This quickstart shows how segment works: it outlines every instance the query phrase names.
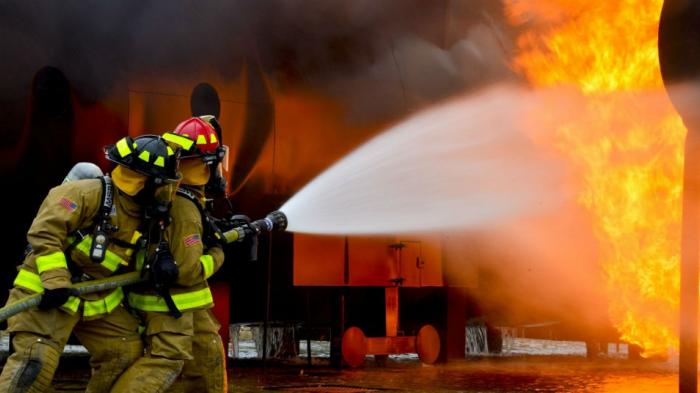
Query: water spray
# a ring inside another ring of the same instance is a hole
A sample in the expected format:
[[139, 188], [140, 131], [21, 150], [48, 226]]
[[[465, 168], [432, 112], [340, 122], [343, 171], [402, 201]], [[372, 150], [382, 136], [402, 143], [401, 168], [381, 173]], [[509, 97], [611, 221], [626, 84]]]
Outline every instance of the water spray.
[[447, 101], [418, 113], [384, 131], [346, 155], [306, 185], [281, 207], [290, 220], [289, 232], [330, 235], [364, 235], [431, 232], [471, 229], [551, 209], [569, 197], [564, 186], [565, 171], [555, 156], [540, 148], [526, 128], [530, 108], [545, 98], [516, 85], [498, 85]]

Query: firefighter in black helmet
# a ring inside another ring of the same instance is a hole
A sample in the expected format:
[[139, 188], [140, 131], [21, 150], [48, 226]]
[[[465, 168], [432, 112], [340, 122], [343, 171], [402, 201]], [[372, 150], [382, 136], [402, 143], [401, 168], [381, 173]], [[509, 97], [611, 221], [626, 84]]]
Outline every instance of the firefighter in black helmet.
[[70, 181], [52, 189], [44, 200], [27, 234], [31, 249], [19, 269], [8, 299], [10, 303], [34, 293], [43, 293], [39, 308], [25, 311], [9, 319], [8, 323], [13, 351], [0, 375], [0, 392], [24, 391], [39, 392], [48, 390], [62, 350], [72, 331], [90, 352], [93, 374], [87, 388], [87, 392], [105, 392], [110, 390], [117, 376], [143, 354], [143, 346], [138, 329], [140, 323], [121, 305], [125, 295], [121, 288], [91, 295], [77, 296], [69, 287], [73, 282], [102, 278], [135, 269], [138, 261], [146, 260], [144, 246], [149, 240], [142, 233], [145, 212], [171, 196], [178, 179], [178, 153], [159, 136], [148, 135], [135, 138], [126, 137], [106, 148], [107, 158], [117, 164], [110, 177]]
[[173, 133], [165, 133], [164, 138], [182, 150], [180, 166], [182, 181], [172, 204], [172, 224], [166, 229], [173, 255], [177, 258], [180, 274], [170, 291], [176, 311], [164, 301], [165, 297], [150, 286], [132, 288], [128, 297], [130, 307], [139, 312], [145, 322], [146, 330], [145, 339], [148, 349], [145, 355], [134, 363], [114, 384], [114, 392], [162, 392], [222, 392], [226, 390], [225, 358], [224, 346], [218, 333], [219, 325], [209, 310], [213, 305], [213, 297], [206, 280], [220, 268], [224, 260], [224, 253], [219, 243], [210, 244], [205, 227], [209, 216], [205, 211], [205, 187], [218, 169], [220, 162], [225, 156], [226, 148], [221, 145], [214, 128], [207, 122], [195, 116], [179, 124]]

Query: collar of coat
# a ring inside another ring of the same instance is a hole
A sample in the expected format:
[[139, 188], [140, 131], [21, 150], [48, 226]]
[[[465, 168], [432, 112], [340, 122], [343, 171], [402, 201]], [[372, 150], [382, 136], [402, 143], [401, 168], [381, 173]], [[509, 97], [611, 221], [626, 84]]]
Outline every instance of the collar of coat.
[[120, 190], [116, 193], [115, 204], [118, 208], [118, 210], [122, 211], [128, 215], [134, 217], [141, 217], [142, 210], [141, 206], [134, 201], [132, 197], [131, 197], [122, 191]]

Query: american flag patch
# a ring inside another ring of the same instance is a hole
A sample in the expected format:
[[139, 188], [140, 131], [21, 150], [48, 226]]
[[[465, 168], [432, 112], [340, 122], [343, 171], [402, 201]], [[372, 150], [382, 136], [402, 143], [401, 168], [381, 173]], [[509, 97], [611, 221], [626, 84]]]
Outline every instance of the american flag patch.
[[199, 235], [200, 234], [191, 234], [193, 235], [186, 236], [183, 240], [185, 247], [191, 247], [196, 245], [201, 244], [201, 239]]
[[59, 201], [59, 205], [63, 207], [71, 213], [77, 209], [78, 205], [74, 202], [65, 197], [62, 197]]

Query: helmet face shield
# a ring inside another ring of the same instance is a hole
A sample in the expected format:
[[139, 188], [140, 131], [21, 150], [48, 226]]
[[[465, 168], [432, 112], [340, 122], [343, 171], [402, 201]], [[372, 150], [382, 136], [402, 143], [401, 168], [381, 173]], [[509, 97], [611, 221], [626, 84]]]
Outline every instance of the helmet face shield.
[[229, 174], [230, 168], [229, 164], [230, 154], [230, 150], [228, 146], [224, 145], [225, 149], [225, 154], [223, 160], [219, 163], [222, 167], [221, 169], [223, 177], [227, 179], [229, 178]]
[[212, 167], [212, 171], [214, 171], [225, 178], [228, 178], [229, 158], [229, 149], [227, 145], [222, 145], [217, 148], [216, 155], [212, 155], [208, 157], [208, 159], [203, 158], [203, 161]]

